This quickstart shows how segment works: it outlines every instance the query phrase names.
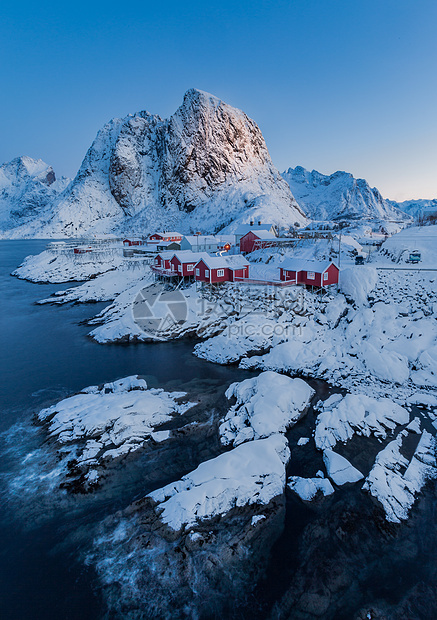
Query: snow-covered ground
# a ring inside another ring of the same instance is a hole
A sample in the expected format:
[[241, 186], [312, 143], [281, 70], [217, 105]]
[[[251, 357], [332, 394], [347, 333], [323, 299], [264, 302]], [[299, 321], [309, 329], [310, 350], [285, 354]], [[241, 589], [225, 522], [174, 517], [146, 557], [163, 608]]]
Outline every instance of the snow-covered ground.
[[[437, 269], [437, 226], [425, 226], [421, 227], [410, 227], [403, 230], [399, 233], [390, 237], [384, 242], [379, 253], [372, 256], [372, 263], [379, 266], [408, 267], [416, 269]], [[421, 262], [414, 265], [410, 265], [405, 262], [409, 259], [409, 253], [418, 250], [421, 254]]]

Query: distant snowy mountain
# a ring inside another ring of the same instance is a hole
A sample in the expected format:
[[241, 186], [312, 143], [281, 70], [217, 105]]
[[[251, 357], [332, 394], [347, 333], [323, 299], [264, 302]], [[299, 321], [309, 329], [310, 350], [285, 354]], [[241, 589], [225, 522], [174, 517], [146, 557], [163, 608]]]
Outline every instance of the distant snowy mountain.
[[405, 213], [413, 217], [421, 216], [431, 212], [437, 212], [437, 199], [433, 199], [429, 200], [425, 199], [418, 199], [414, 200], [409, 200], [398, 203], [399, 202], [389, 201], [399, 209]]
[[178, 229], [182, 231], [214, 231], [231, 224], [230, 228], [254, 219], [266, 221], [279, 225], [304, 224], [307, 220], [294, 198], [289, 187], [273, 164], [258, 126], [241, 111], [206, 93], [193, 89], [185, 94], [181, 107], [167, 120], [144, 112], [111, 121], [101, 129], [85, 157], [78, 173], [66, 190], [52, 202], [50, 218], [35, 218], [33, 231], [22, 229], [26, 236], [41, 235], [57, 237], [110, 232], [143, 234], [158, 229]]
[[329, 176], [324, 175], [314, 170], [310, 172], [302, 167], [298, 166], [294, 168], [290, 168], [281, 175], [288, 183], [293, 194], [301, 207], [309, 218], [316, 220], [341, 220], [345, 219], [354, 220], [372, 219], [381, 220], [395, 220], [399, 221], [407, 219], [405, 213], [401, 212], [395, 205], [384, 199], [376, 188], [370, 188], [369, 184], [363, 179], [355, 179], [351, 174], [339, 171]]
[[36, 221], [40, 226], [52, 216], [51, 206], [54, 200], [65, 188], [70, 180], [63, 178], [57, 180], [53, 168], [42, 161], [22, 156], [0, 166], [0, 236], [12, 237], [17, 236], [26, 236], [26, 230], [33, 236], [39, 230], [35, 225]]

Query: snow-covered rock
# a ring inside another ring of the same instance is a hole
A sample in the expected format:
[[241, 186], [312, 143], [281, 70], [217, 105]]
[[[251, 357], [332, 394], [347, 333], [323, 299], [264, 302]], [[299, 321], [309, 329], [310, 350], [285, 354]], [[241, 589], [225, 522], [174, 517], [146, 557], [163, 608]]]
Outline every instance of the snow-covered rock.
[[99, 476], [95, 468], [100, 466], [106, 461], [124, 456], [141, 448], [144, 442], [151, 439], [158, 442], [169, 438], [169, 432], [156, 430], [163, 424], [192, 407], [194, 403], [180, 402], [187, 394], [180, 392], [169, 393], [161, 389], [147, 389], [146, 381], [134, 375], [102, 386], [90, 386], [78, 394], [65, 399], [39, 412], [38, 417], [39, 421], [47, 425], [49, 434], [61, 447], [61, 453], [74, 455], [78, 467], [83, 467], [95, 481]]
[[65, 178], [56, 179], [54, 169], [40, 159], [36, 160], [26, 156], [22, 156], [0, 166], [0, 238], [17, 238], [29, 236], [41, 237], [41, 228], [47, 221], [51, 214], [51, 202], [68, 186], [69, 180]]
[[[415, 500], [417, 494], [428, 480], [437, 478], [436, 441], [432, 435], [424, 430], [410, 463], [401, 453], [403, 441], [408, 434], [407, 430], [403, 431], [378, 454], [374, 464], [362, 488], [368, 491], [382, 504], [388, 521], [398, 523], [408, 518], [408, 514]], [[416, 428], [411, 431], [416, 432]]]
[[354, 483], [364, 478], [363, 474], [353, 466], [351, 464], [347, 459], [340, 455], [329, 449], [325, 449], [323, 452], [323, 459], [328, 475], [335, 484], [339, 486], [348, 483]]
[[360, 306], [365, 305], [369, 295], [374, 289], [378, 281], [377, 269], [369, 266], [360, 266], [359, 269], [355, 268], [348, 268], [341, 271], [339, 279], [340, 290], [344, 293], [345, 296]]
[[319, 477], [313, 478], [305, 478], [297, 476], [291, 476], [288, 481], [287, 485], [289, 489], [297, 494], [303, 501], [311, 501], [319, 494], [326, 496], [330, 495], [334, 493], [334, 489], [328, 479]]
[[114, 270], [123, 264], [122, 252], [120, 247], [116, 248], [112, 247], [102, 252], [94, 252], [82, 254], [75, 254], [71, 248], [67, 251], [48, 249], [37, 255], [29, 255], [13, 273], [18, 278], [40, 283], [42, 282], [59, 283], [87, 280], [103, 273]]
[[285, 486], [285, 468], [290, 456], [287, 441], [283, 436], [276, 434], [267, 438], [243, 444], [226, 453], [203, 463], [196, 469], [179, 480], [153, 492], [149, 497], [157, 504], [156, 509], [161, 521], [176, 531], [195, 525], [197, 521], [209, 520], [219, 515], [224, 515], [233, 508], [254, 504], [267, 505], [274, 498], [283, 493]]
[[384, 200], [376, 188], [371, 188], [364, 179], [355, 179], [352, 174], [340, 171], [328, 176], [322, 174], [314, 170], [310, 172], [302, 167], [298, 166], [285, 171], [282, 175], [289, 185], [297, 201], [310, 218], [316, 220], [342, 220], [346, 219], [355, 220], [371, 219], [403, 221], [410, 218], [388, 201]]
[[317, 447], [322, 450], [334, 447], [337, 442], [347, 442], [355, 433], [366, 436], [374, 435], [380, 439], [385, 438], [387, 433], [394, 430], [397, 425], [406, 425], [409, 420], [409, 414], [407, 410], [387, 398], [378, 399], [362, 394], [348, 394], [344, 397], [336, 393], [319, 405], [321, 410], [316, 422], [315, 441]]
[[264, 438], [276, 433], [283, 433], [303, 416], [308, 409], [314, 390], [304, 381], [298, 378], [292, 379], [284, 375], [267, 371], [254, 378], [231, 384], [226, 393], [228, 399], [235, 397], [236, 402], [227, 413], [220, 427], [220, 436], [223, 444], [236, 446], [244, 442]]

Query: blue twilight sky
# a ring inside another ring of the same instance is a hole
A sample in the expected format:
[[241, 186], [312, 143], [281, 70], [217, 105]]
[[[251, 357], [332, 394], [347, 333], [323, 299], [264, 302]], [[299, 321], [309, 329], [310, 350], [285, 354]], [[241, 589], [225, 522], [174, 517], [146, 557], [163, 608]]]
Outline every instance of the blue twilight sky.
[[274, 163], [281, 170], [299, 165], [328, 174], [340, 169], [365, 178], [389, 199], [437, 198], [437, 0], [238, 0], [166, 2], [111, 1], [37, 2], [4, 0], [0, 6], [0, 164], [24, 153], [52, 164], [58, 175], [74, 176], [98, 129], [111, 118], [145, 109], [166, 118], [181, 104], [184, 92], [191, 87], [203, 89], [244, 110], [261, 128]]

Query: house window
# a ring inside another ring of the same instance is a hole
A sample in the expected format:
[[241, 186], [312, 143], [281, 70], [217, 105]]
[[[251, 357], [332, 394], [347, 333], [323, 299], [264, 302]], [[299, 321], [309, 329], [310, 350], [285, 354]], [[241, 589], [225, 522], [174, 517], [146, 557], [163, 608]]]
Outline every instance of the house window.
[[217, 277], [223, 277], [224, 275], [224, 269], [218, 269], [217, 272]]
[[175, 270], [175, 266], [172, 262], [171, 264], [171, 271], [174, 271]]
[[196, 276], [199, 276], [200, 275], [200, 271], [199, 268], [196, 268], [195, 272]]
[[209, 277], [209, 270], [205, 270], [205, 277]]
[[328, 280], [328, 272], [324, 272], [323, 276], [323, 280], [326, 281]]
[[180, 263], [178, 266], [178, 272], [180, 272], [181, 274], [182, 270], [182, 266]]
[[188, 264], [187, 266], [187, 270], [188, 272], [192, 272], [194, 269], [194, 264]]
[[315, 272], [307, 272], [307, 279], [311, 280], [315, 280]]

